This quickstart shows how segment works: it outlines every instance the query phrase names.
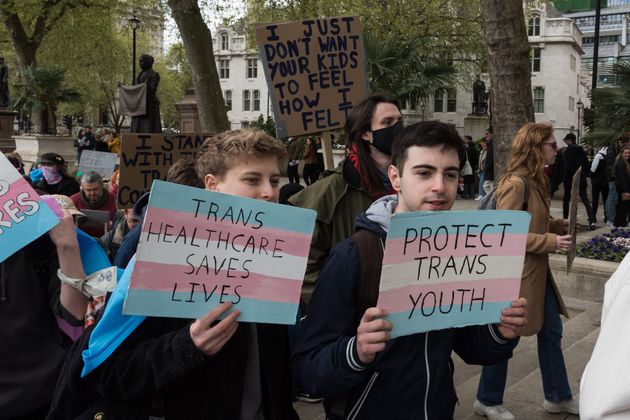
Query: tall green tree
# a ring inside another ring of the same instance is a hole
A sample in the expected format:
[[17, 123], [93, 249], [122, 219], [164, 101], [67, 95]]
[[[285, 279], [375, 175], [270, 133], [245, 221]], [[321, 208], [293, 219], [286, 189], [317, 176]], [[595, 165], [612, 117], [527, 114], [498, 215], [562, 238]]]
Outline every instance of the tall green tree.
[[535, 121], [531, 87], [531, 77], [529, 52], [530, 48], [526, 30], [522, 0], [480, 0], [483, 30], [489, 65], [491, 85], [492, 124], [494, 137], [494, 171], [495, 181], [502, 174], [509, 159], [512, 138], [519, 128], [526, 123]]

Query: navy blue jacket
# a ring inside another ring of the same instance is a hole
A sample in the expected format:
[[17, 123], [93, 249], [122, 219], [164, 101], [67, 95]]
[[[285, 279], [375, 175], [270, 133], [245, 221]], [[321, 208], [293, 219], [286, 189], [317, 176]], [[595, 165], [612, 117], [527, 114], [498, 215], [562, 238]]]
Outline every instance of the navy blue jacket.
[[[355, 289], [359, 272], [358, 250], [352, 239], [347, 239], [333, 248], [320, 273], [293, 359], [295, 375], [299, 388], [313, 395], [325, 397], [324, 405], [329, 419], [334, 420], [341, 418], [331, 413], [331, 405], [342, 395], [346, 395], [344, 419], [451, 419], [457, 399], [453, 382], [453, 364], [450, 356], [453, 349], [466, 363], [488, 365], [510, 358], [518, 340], [504, 340], [495, 326], [487, 325], [434, 331], [392, 339], [371, 364], [365, 365], [359, 360], [356, 346]], [[370, 221], [362, 214], [356, 222], [356, 229], [367, 229], [382, 238], [386, 236], [381, 227]]]

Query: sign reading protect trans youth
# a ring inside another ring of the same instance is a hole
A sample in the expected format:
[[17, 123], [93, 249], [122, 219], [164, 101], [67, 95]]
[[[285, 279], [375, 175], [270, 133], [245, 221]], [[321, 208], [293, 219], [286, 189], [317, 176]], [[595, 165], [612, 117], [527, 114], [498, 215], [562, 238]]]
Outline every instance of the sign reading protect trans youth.
[[259, 47], [268, 86], [272, 96], [274, 116], [278, 138], [342, 129], [348, 115], [353, 107], [368, 96], [368, 85], [365, 67], [365, 57], [359, 16], [314, 19], [285, 23], [261, 24], [256, 27], [256, 42]]
[[169, 168], [181, 158], [195, 158], [199, 149], [205, 140], [210, 134], [193, 133], [171, 134], [148, 134], [124, 133], [122, 137], [120, 163], [119, 186], [117, 196], [117, 208], [131, 208], [141, 195], [150, 190], [153, 180], [158, 179], [165, 180]]
[[284, 324], [295, 323], [306, 264], [317, 212], [159, 181], [154, 181], [144, 221], [135, 265], [123, 312], [127, 314], [187, 318], [198, 318], [223, 302], [233, 302], [232, 308], [240, 310], [239, 321]]
[[377, 306], [386, 310], [393, 325], [392, 337], [401, 336], [427, 331], [472, 325], [479, 325], [500, 322], [501, 310], [508, 307], [514, 299], [518, 298], [524, 261], [527, 236], [531, 216], [526, 211], [485, 211], [416, 212], [398, 214], [392, 218], [386, 244]]
[[0, 153], [0, 263], [20, 249], [41, 236], [60, 222], [54, 213], [39, 197], [22, 175], [17, 171], [4, 155]]

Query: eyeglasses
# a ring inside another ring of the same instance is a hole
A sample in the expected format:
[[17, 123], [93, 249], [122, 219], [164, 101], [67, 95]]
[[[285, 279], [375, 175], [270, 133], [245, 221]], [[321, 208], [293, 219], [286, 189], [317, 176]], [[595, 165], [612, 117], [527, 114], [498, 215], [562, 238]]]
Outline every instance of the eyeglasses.
[[553, 147], [551, 148], [556, 149], [557, 149], [557, 142], [545, 142], [541, 144], [546, 145]]

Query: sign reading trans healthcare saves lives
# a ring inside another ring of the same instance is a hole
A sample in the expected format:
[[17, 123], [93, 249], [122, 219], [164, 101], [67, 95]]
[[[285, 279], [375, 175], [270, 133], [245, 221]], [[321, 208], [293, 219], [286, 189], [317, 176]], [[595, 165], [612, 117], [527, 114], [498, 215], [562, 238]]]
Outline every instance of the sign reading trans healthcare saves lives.
[[419, 212], [397, 214], [392, 218], [386, 244], [377, 306], [386, 310], [393, 325], [392, 338], [427, 331], [500, 322], [501, 310], [509, 306], [519, 294], [530, 216], [526, 211], [483, 211]]
[[233, 302], [232, 310], [240, 310], [239, 321], [284, 324], [295, 324], [302, 284], [316, 215], [313, 211], [199, 189], [155, 180], [152, 186], [147, 212], [143, 223], [136, 261], [124, 307], [124, 314], [188, 318], [199, 318], [223, 302]]
[[20, 249], [41, 236], [59, 223], [58, 218], [48, 206], [41, 201], [38, 195], [19, 172], [12, 165], [4, 155], [0, 153], [0, 263]]

